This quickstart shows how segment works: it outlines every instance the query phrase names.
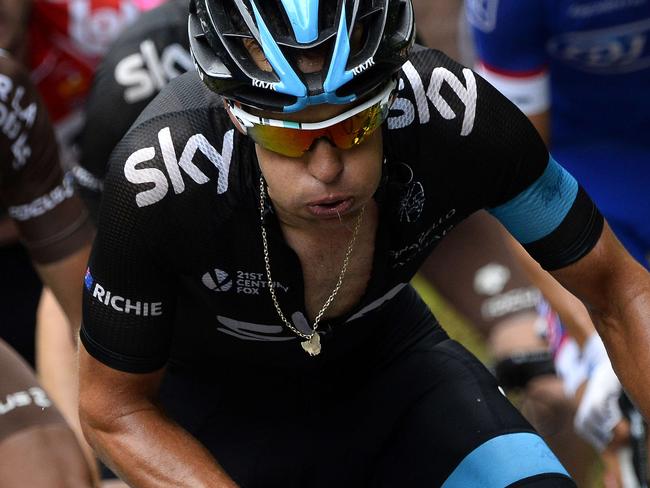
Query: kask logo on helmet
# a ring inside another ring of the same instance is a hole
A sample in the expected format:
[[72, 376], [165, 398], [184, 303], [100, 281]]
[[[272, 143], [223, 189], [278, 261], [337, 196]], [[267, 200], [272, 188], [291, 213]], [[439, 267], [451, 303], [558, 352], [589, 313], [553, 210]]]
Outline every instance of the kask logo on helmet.
[[357, 66], [352, 69], [352, 73], [356, 76], [362, 73], [371, 67], [375, 65], [374, 57], [371, 57], [363, 63]]
[[275, 91], [276, 91], [276, 87], [277, 83], [264, 81], [257, 79], [252, 79], [252, 86], [259, 88], [268, 89]]

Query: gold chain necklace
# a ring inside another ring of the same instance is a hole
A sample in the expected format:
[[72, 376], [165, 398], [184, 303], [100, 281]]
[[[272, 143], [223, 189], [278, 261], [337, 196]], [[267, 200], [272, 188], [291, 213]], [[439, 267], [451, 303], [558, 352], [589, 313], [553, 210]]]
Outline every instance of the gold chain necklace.
[[320, 336], [317, 332], [317, 328], [323, 315], [333, 302], [342, 284], [360, 227], [365, 211], [365, 205], [361, 210], [354, 227], [352, 237], [348, 245], [336, 285], [323, 305], [315, 318], [311, 334], [305, 334], [293, 326], [286, 318], [282, 312], [274, 290], [273, 281], [271, 273], [269, 251], [266, 232], [264, 225], [265, 189], [263, 178], [260, 176], [260, 223], [267, 280], [267, 287], [270, 293], [273, 303], [278, 315], [285, 325], [288, 328], [297, 335], [306, 340], [301, 342], [301, 346], [311, 357], [319, 354], [321, 350]]

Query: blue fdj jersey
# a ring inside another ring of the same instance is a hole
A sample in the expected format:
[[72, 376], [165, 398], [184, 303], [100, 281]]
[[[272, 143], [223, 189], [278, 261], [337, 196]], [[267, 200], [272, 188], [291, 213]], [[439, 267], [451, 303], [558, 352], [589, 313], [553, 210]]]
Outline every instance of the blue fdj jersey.
[[551, 149], [553, 154], [584, 185], [630, 250], [640, 259], [650, 250], [650, 167], [650, 140], [647, 136], [650, 129], [650, 97], [646, 95], [650, 82], [650, 3], [646, 0], [526, 0], [473, 0], [468, 2], [468, 19], [472, 25], [481, 73], [529, 115], [551, 110]]

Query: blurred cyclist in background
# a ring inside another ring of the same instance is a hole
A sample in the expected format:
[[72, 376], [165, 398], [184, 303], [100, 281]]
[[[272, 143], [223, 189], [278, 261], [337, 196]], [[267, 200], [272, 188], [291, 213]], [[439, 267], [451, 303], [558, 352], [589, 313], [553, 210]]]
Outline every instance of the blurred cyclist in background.
[[[11, 53], [28, 71], [43, 99], [59, 143], [58, 150], [55, 141], [52, 150], [62, 153], [61, 161], [66, 171], [73, 169], [76, 161], [76, 139], [83, 124], [83, 106], [95, 68], [115, 36], [136, 19], [142, 9], [150, 9], [161, 2], [154, 0], [0, 0], [0, 47]], [[37, 304], [41, 298], [37, 336], [37, 365], [43, 384], [70, 423], [78, 428], [74, 358], [75, 347], [71, 339], [70, 326], [75, 330], [79, 327], [80, 312], [71, 314], [69, 309], [80, 308], [78, 292], [71, 298], [71, 303], [62, 303], [64, 314], [51, 292], [46, 289], [42, 295], [40, 281], [31, 266], [29, 257], [18, 243], [19, 233], [10, 218], [0, 215], [0, 277], [12, 276], [12, 280], [0, 279], [0, 309], [4, 318], [0, 335], [14, 346], [34, 365], [34, 334]], [[59, 301], [63, 296], [54, 289]], [[65, 181], [71, 184], [71, 178], [66, 176]]]
[[[650, 98], [644, 95], [650, 80], [650, 3], [645, 1], [595, 2], [564, 1], [551, 3], [538, 0], [523, 2], [508, 0], [471, 1], [467, 1], [467, 16], [471, 24], [477, 52], [479, 72], [527, 114], [556, 156], [582, 181], [607, 218], [618, 237], [636, 259], [647, 267], [650, 248], [650, 165], [650, 142], [645, 135], [650, 127], [648, 113]], [[597, 361], [583, 373], [589, 380], [576, 419], [577, 430], [601, 450], [612, 437], [611, 430], [616, 421], [617, 405], [605, 399], [616, 397], [621, 388], [605, 361]], [[570, 319], [586, 315], [574, 298], [569, 296], [536, 267], [530, 268], [541, 276], [537, 281], [558, 310], [584, 352], [583, 356], [602, 356], [602, 347], [587, 321]], [[594, 407], [598, 402], [610, 408]]]
[[[64, 174], [59, 163], [58, 149], [47, 111], [24, 67], [10, 57], [6, 51], [0, 51], [0, 116], [2, 129], [0, 133], [0, 207], [9, 217], [15, 230], [28, 251], [44, 283], [52, 290], [71, 323], [80, 323], [81, 313], [81, 282], [93, 234], [88, 214], [75, 192], [71, 176]], [[66, 424], [36, 380], [29, 368], [4, 341], [0, 341], [0, 477], [2, 487], [90, 487], [92, 468], [86, 463], [72, 431]], [[8, 303], [2, 310], [3, 328], [13, 326], [12, 304]], [[15, 285], [17, 276], [2, 274], [0, 278], [3, 287], [10, 288]], [[65, 339], [72, 342], [71, 330], [67, 329]]]

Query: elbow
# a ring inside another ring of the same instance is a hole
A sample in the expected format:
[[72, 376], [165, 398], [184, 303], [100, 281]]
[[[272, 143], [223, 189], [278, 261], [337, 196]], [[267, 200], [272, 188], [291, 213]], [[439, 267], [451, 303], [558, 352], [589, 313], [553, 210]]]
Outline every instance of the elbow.
[[106, 413], [111, 410], [108, 406], [104, 406], [95, 399], [91, 400], [80, 391], [78, 411], [81, 429], [86, 440], [94, 449], [97, 449], [99, 438], [104, 434], [109, 434], [115, 430], [114, 418]]

